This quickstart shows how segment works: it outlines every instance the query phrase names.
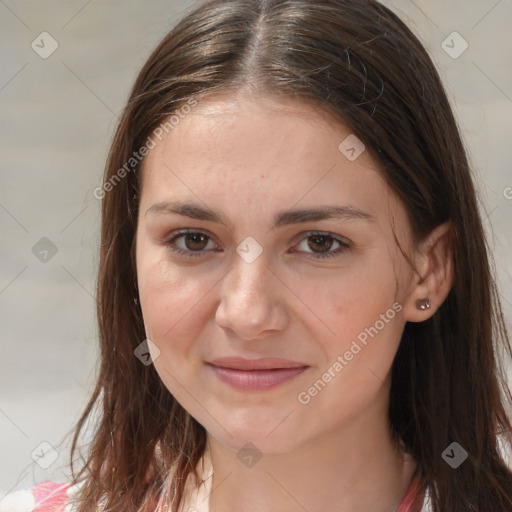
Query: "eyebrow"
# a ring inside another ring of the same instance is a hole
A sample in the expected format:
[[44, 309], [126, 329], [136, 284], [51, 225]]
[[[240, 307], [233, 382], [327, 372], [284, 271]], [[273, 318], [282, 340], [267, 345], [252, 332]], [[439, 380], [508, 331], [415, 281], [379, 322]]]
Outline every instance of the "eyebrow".
[[[278, 212], [274, 217], [274, 224], [272, 229], [283, 226], [330, 219], [351, 220], [361, 220], [373, 223], [376, 222], [376, 217], [351, 206], [326, 205], [321, 207], [304, 209], [291, 209]], [[230, 221], [221, 213], [190, 202], [170, 201], [166, 201], [153, 204], [147, 211], [145, 215], [149, 213], [176, 214], [199, 220], [204, 220], [219, 223], [229, 228], [233, 227]]]

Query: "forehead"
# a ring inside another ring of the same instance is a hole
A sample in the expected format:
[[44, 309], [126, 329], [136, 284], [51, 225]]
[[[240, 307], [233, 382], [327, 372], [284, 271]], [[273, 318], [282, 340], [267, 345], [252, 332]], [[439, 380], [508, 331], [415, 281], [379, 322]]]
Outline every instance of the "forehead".
[[321, 204], [349, 204], [373, 214], [388, 211], [390, 205], [389, 190], [369, 152], [364, 150], [353, 161], [339, 148], [347, 140], [354, 142], [354, 135], [348, 127], [336, 121], [320, 108], [313, 104], [293, 99], [265, 99], [250, 97], [222, 98], [202, 100], [164, 135], [161, 140], [154, 138], [156, 144], [144, 161], [141, 209], [150, 207], [156, 202], [179, 198], [204, 203], [215, 210], [232, 208], [233, 214], [248, 213], [250, 208], [262, 214], [277, 205], [290, 207], [298, 204], [305, 207]]
[[180, 158], [196, 159], [199, 157], [213, 160], [216, 156], [229, 157], [229, 163], [240, 168], [246, 168], [250, 165], [263, 165], [270, 169], [285, 162], [301, 161], [305, 153], [311, 154], [323, 152], [326, 157], [337, 153], [337, 139], [344, 134], [349, 134], [350, 130], [339, 123], [335, 123], [327, 113], [315, 104], [288, 98], [270, 99], [244, 95], [234, 97], [216, 96], [202, 100], [186, 114], [173, 117], [176, 123], [172, 128], [168, 125], [164, 138], [151, 153], [149, 161], [156, 157], [171, 156], [171, 151], [180, 149]]

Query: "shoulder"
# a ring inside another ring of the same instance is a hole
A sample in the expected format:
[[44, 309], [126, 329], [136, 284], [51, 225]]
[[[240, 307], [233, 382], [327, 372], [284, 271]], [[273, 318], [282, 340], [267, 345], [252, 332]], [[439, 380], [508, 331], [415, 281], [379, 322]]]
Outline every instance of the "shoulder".
[[427, 488], [425, 495], [423, 506], [421, 510], [421, 512], [432, 512], [433, 510], [430, 495], [430, 490]]
[[196, 467], [199, 478], [201, 482], [197, 488], [191, 474], [188, 475], [184, 488], [183, 500], [179, 507], [179, 512], [209, 512], [209, 496], [212, 491], [213, 468], [210, 454], [207, 448]]
[[8, 494], [0, 500], [0, 512], [72, 512], [73, 509], [69, 503], [69, 499], [72, 494], [78, 490], [79, 484], [75, 485], [71, 485], [71, 483], [60, 483], [49, 481], [44, 481], [26, 489], [22, 489]]
[[401, 503], [397, 511], [398, 512], [432, 512], [429, 488], [423, 488], [420, 483], [418, 477], [413, 477], [406, 492], [406, 494]]

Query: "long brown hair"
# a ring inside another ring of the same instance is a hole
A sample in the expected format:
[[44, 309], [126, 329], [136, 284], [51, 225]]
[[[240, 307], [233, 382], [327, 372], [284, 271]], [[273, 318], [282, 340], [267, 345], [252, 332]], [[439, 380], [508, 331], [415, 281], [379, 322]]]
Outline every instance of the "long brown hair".
[[[419, 463], [417, 473], [423, 489], [429, 488], [434, 512], [480, 511], [499, 512], [512, 510], [512, 475], [498, 446], [502, 435], [510, 443], [511, 424], [504, 405], [512, 402], [495, 349], [512, 353], [489, 263], [489, 256], [466, 152], [438, 73], [420, 42], [396, 15], [374, 0], [212, 0], [194, 9], [162, 40], [140, 71], [118, 126], [107, 161], [103, 189], [101, 243], [97, 296], [101, 365], [94, 393], [75, 428], [71, 454], [74, 481], [83, 483], [75, 499], [81, 512], [96, 510], [100, 502], [103, 510], [125, 512], [149, 509], [164, 492], [173, 497], [171, 510], [177, 512], [188, 474], [198, 479], [195, 469], [206, 447], [206, 430], [182, 408], [164, 386], [153, 365], [142, 365], [133, 352], [146, 337], [137, 295], [134, 247], [140, 192], [141, 149], [158, 126], [192, 100], [199, 101], [216, 92], [229, 93], [250, 85], [259, 95], [286, 96], [312, 101], [349, 127], [361, 139], [381, 167], [382, 174], [406, 207], [416, 243], [446, 220], [452, 224], [455, 283], [444, 303], [427, 322], [407, 323], [392, 368], [389, 415], [390, 430]], [[73, 458], [82, 429], [96, 407], [100, 413], [86, 462], [77, 476], [73, 471]], [[454, 441], [468, 452], [468, 459], [456, 469], [450, 468], [441, 454]]]

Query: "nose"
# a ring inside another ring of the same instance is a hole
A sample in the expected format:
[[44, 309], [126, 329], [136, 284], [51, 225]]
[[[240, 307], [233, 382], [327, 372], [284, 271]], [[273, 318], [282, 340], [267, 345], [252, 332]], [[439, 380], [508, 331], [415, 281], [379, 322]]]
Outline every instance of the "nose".
[[248, 341], [262, 336], [269, 331], [277, 331], [285, 329], [288, 319], [287, 310], [285, 306], [283, 293], [286, 288], [267, 265], [267, 260], [262, 254], [255, 261], [248, 263], [236, 253], [232, 267], [223, 279], [220, 290], [220, 301], [216, 313], [216, 322], [222, 327], [229, 330], [238, 337]]

